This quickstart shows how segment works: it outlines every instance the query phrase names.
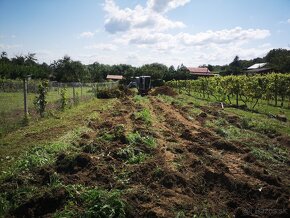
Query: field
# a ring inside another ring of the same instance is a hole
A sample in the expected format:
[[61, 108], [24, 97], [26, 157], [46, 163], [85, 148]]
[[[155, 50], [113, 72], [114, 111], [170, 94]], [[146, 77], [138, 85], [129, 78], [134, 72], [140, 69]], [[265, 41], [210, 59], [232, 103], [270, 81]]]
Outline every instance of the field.
[[[23, 90], [18, 88], [19, 82], [13, 82], [17, 84], [13, 84], [19, 89], [14, 90], [12, 85], [7, 88], [8, 92], [5, 92], [3, 86], [0, 92], [0, 138], [10, 132], [16, 130], [25, 125], [23, 122], [24, 118], [24, 101]], [[117, 83], [108, 82], [106, 83], [84, 84], [83, 87], [77, 86], [73, 89], [72, 84], [60, 84], [66, 87], [65, 95], [67, 99], [67, 107], [70, 108], [74, 106], [74, 105], [92, 98], [95, 94], [92, 88], [93, 85], [96, 89], [96, 90], [109, 89], [115, 86]], [[48, 91], [46, 97], [47, 104], [46, 111], [46, 115], [57, 113], [58, 110], [60, 110], [61, 88], [51, 87]], [[37, 95], [36, 91], [36, 87], [41, 83], [38, 81], [32, 81], [32, 87], [29, 91], [27, 96], [28, 104], [29, 117], [32, 122], [40, 118], [35, 108], [34, 101]], [[74, 97], [73, 90], [75, 90], [75, 95]], [[6, 85], [5, 81], [1, 83]]]
[[240, 108], [226, 107], [222, 109], [220, 105], [210, 100], [201, 99], [196, 95], [190, 96], [183, 93], [176, 95], [172, 89], [159, 96], [157, 90], [145, 98], [134, 94], [112, 99], [93, 99], [65, 112], [61, 112], [55, 117], [46, 118], [6, 135], [0, 140], [1, 168], [0, 194], [0, 216], [29, 217], [209, 217], [239, 217], [243, 216], [262, 217], [288, 217], [290, 212], [289, 198], [290, 194], [290, 159], [289, 154], [290, 136], [289, 109], [268, 106], [268, 111], [275, 115], [282, 113], [288, 118], [285, 122], [263, 113], [247, 111]]

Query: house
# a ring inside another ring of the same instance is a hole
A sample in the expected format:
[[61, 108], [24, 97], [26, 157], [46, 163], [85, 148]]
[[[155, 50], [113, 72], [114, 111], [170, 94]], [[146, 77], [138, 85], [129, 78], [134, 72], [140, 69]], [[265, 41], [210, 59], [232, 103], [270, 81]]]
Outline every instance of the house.
[[124, 77], [121, 75], [107, 75], [106, 79], [109, 80], [122, 80]]
[[257, 63], [247, 68], [245, 72], [247, 74], [263, 73], [268, 73], [272, 71], [272, 68], [268, 67], [267, 68], [268, 63]]
[[197, 76], [200, 77], [198, 76], [203, 76], [207, 77], [214, 76], [213, 72], [212, 74], [211, 72], [208, 68], [204, 67], [196, 67], [198, 68], [191, 67], [186, 68], [188, 69], [191, 75]]

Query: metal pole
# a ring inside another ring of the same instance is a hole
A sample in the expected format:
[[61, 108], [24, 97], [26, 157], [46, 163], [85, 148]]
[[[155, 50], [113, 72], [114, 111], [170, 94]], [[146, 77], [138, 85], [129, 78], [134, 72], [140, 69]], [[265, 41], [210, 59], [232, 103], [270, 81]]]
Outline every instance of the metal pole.
[[27, 80], [25, 77], [23, 80], [23, 86], [24, 84], [23, 88], [24, 86], [23, 92], [24, 90], [24, 115], [27, 116], [28, 116], [28, 108], [27, 95], [27, 91], [28, 89], [27, 84]]

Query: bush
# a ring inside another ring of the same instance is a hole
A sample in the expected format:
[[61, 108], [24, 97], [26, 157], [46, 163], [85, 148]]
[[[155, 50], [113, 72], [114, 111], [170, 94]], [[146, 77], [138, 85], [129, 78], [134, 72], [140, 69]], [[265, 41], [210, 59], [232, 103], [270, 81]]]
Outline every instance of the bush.
[[121, 97], [122, 95], [122, 93], [119, 88], [112, 88], [114, 89], [109, 89], [101, 90], [97, 92], [96, 97], [102, 99], [117, 98]]
[[38, 92], [37, 90], [38, 97], [37, 95], [34, 101], [34, 104], [38, 113], [39, 113], [41, 117], [44, 117], [45, 110], [47, 103], [46, 99], [47, 95], [48, 87], [48, 81], [42, 81], [42, 82], [38, 87]]

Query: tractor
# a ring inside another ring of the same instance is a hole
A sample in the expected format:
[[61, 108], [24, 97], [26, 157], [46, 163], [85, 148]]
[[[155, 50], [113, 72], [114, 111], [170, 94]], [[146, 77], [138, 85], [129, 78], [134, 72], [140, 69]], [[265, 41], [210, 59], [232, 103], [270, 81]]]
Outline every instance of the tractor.
[[138, 76], [140, 77], [135, 77], [133, 82], [130, 82], [128, 86], [129, 88], [136, 87], [138, 90], [138, 94], [140, 94], [142, 96], [148, 95], [148, 93], [151, 88], [151, 76]]

